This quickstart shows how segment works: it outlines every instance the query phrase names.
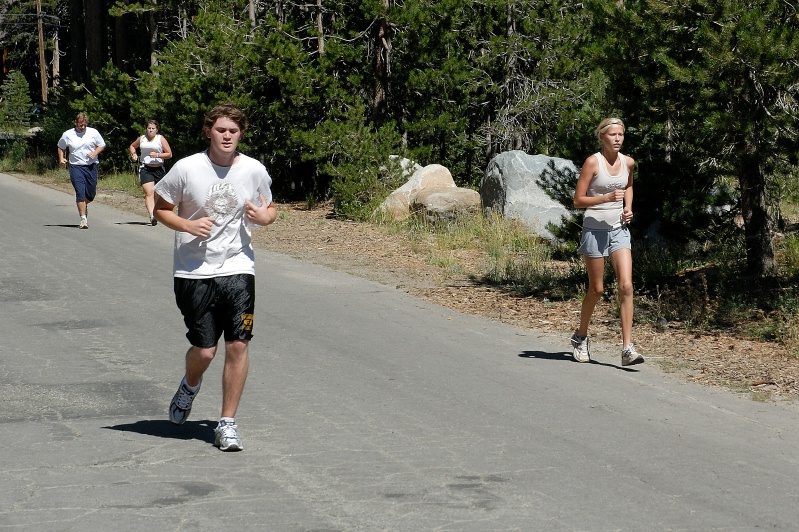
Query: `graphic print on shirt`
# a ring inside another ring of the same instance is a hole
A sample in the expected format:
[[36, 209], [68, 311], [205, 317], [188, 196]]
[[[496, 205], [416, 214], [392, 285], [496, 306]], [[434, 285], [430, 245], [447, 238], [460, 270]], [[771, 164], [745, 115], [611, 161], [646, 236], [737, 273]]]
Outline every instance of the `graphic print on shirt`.
[[225, 221], [233, 217], [238, 210], [239, 200], [238, 196], [233, 185], [229, 183], [223, 182], [212, 185], [209, 189], [204, 207], [209, 216], [212, 217], [217, 225], [223, 225]]
[[613, 192], [616, 190], [623, 190], [627, 188], [627, 183], [615, 182], [617, 183], [608, 183], [603, 186], [597, 187], [598, 191], [605, 194]]

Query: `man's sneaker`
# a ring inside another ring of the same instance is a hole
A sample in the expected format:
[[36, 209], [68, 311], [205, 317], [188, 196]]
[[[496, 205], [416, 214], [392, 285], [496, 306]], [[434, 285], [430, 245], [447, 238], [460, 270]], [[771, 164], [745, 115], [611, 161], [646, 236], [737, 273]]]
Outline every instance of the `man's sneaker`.
[[588, 337], [580, 336], [576, 330], [571, 338], [571, 342], [573, 347], [573, 356], [576, 361], [581, 362], [590, 362], [589, 346]]
[[645, 361], [644, 357], [639, 353], [637, 352], [633, 343], [629, 343], [624, 349], [623, 348], [621, 357], [622, 361], [622, 366], [634, 365], [637, 364], [644, 363]]
[[80, 219], [79, 228], [82, 229], [88, 229], [88, 223], [87, 218], [83, 217]]
[[157, 223], [157, 219], [153, 216], [151, 214], [150, 219], [150, 223], [152, 226], [156, 226], [158, 222]]
[[171, 422], [179, 425], [184, 423], [188, 417], [191, 411], [193, 401], [200, 389], [201, 381], [197, 388], [194, 392], [188, 389], [184, 378], [181, 383], [170, 404], [169, 413], [169, 417]]
[[238, 451], [243, 450], [243, 443], [237, 432], [237, 426], [234, 422], [220, 421], [218, 425], [215, 429], [215, 438], [214, 445], [222, 451]]

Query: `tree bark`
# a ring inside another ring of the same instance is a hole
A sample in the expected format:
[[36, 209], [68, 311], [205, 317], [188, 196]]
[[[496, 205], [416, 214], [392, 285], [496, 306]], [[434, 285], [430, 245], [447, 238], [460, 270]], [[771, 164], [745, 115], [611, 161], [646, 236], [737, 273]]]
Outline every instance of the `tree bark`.
[[107, 18], [108, 18], [106, 2], [103, 0], [84, 0], [86, 57], [86, 66], [89, 73], [92, 74], [99, 72], [105, 65], [108, 59]]
[[325, 42], [324, 39], [323, 14], [322, 5], [322, 0], [317, 0], [317, 6], [318, 12], [317, 16], [318, 44], [318, 52], [321, 57], [324, 53]]
[[85, 83], [87, 75], [86, 68], [86, 48], [83, 0], [69, 0], [69, 50], [70, 66], [69, 71], [73, 80], [80, 84]]
[[277, 0], [275, 3], [275, 15], [278, 22], [278, 28], [282, 30], [285, 20], [285, 12], [283, 8], [283, 3], [281, 0]]
[[47, 104], [48, 100], [48, 73], [46, 68], [44, 42], [41, 0], [37, 0], [36, 3], [37, 14], [38, 46], [40, 67], [41, 95], [41, 100], [43, 104]]
[[[157, 15], [156, 17], [158, 1], [156, 0], [152, 0], [153, 9], [147, 11], [146, 16], [146, 26], [148, 50], [148, 56], [150, 68], [156, 66], [157, 62], [157, 46], [158, 36]], [[186, 21], [186, 16], [181, 16], [181, 33], [183, 38], [186, 38], [186, 31], [185, 27]], [[181, 6], [179, 13], [183, 14]]]
[[[131, 48], [129, 44], [132, 32], [132, 26], [129, 15], [114, 16], [114, 63], [122, 72], [133, 73], [135, 70], [135, 61], [131, 54]], [[123, 4], [128, 4], [130, 0], [121, 0]]]
[[59, 39], [58, 32], [56, 32], [53, 41], [52, 75], [52, 83], [54, 88], [59, 86], [60, 80], [60, 54]]
[[741, 166], [739, 170], [739, 179], [741, 198], [741, 206], [744, 223], [744, 229], [748, 272], [756, 277], [764, 277], [772, 275], [776, 272], [776, 267], [772, 237], [772, 225], [767, 211], [765, 191], [765, 181], [756, 150], [750, 148], [741, 159]]
[[[374, 67], [375, 77], [375, 84], [373, 106], [372, 113], [374, 122], [379, 124], [384, 120], [388, 106], [388, 84], [390, 72], [390, 66], [393, 32], [387, 16], [380, 18], [376, 27], [375, 48], [375, 63]], [[383, 0], [383, 7], [386, 13], [390, 5], [390, 0]]]

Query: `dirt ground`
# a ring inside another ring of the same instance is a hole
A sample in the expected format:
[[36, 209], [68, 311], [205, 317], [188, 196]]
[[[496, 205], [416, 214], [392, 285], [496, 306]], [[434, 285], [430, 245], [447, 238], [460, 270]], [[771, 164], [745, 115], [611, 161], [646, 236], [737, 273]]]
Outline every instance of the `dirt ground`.
[[[530, 297], [519, 297], [495, 288], [470, 281], [470, 274], [479, 276], [486, 257], [472, 250], [455, 253], [455, 258], [461, 267], [457, 274], [430, 262], [433, 245], [409, 240], [404, 234], [393, 234], [383, 227], [333, 219], [329, 204], [310, 209], [303, 204], [278, 204], [279, 217], [274, 225], [254, 230], [255, 246], [319, 264], [395, 287], [419, 298], [469, 314], [480, 315], [563, 340], [563, 351], [570, 351], [569, 337], [575, 328], [579, 313], [579, 301], [553, 302]], [[649, 364], [655, 364], [674, 377], [707, 385], [724, 387], [736, 393], [748, 394], [753, 400], [793, 400], [799, 397], [799, 359], [787, 353], [780, 345], [738, 338], [724, 333], [700, 333], [684, 330], [675, 323], [659, 327], [643, 323], [635, 323], [634, 340]], [[610, 315], [610, 305], [600, 301], [591, 326], [592, 348], [609, 353], [620, 350], [620, 331], [617, 320]], [[143, 200], [121, 192], [103, 190], [101, 181], [96, 201], [146, 216]], [[70, 192], [69, 183], [58, 184], [40, 176], [13, 174], [17, 177]]]

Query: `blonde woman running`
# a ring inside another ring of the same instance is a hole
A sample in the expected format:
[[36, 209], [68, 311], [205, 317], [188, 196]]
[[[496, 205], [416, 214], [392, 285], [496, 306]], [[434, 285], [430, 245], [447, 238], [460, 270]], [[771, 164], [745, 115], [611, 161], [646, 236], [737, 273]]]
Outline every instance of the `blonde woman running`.
[[571, 338], [574, 359], [579, 362], [590, 362], [588, 327], [595, 307], [603, 292], [605, 257], [609, 257], [615, 272], [618, 285], [622, 334], [621, 362], [623, 366], [644, 363], [644, 358], [636, 349], [632, 341], [633, 298], [631, 241], [628, 225], [634, 216], [632, 212], [634, 160], [620, 152], [624, 140], [625, 126], [619, 118], [607, 118], [598, 125], [596, 133], [601, 146], [600, 151], [587, 158], [581, 169], [574, 196], [574, 207], [586, 209], [584, 218], [581, 242], [578, 252], [584, 257], [590, 285], [582, 303], [579, 327]]

